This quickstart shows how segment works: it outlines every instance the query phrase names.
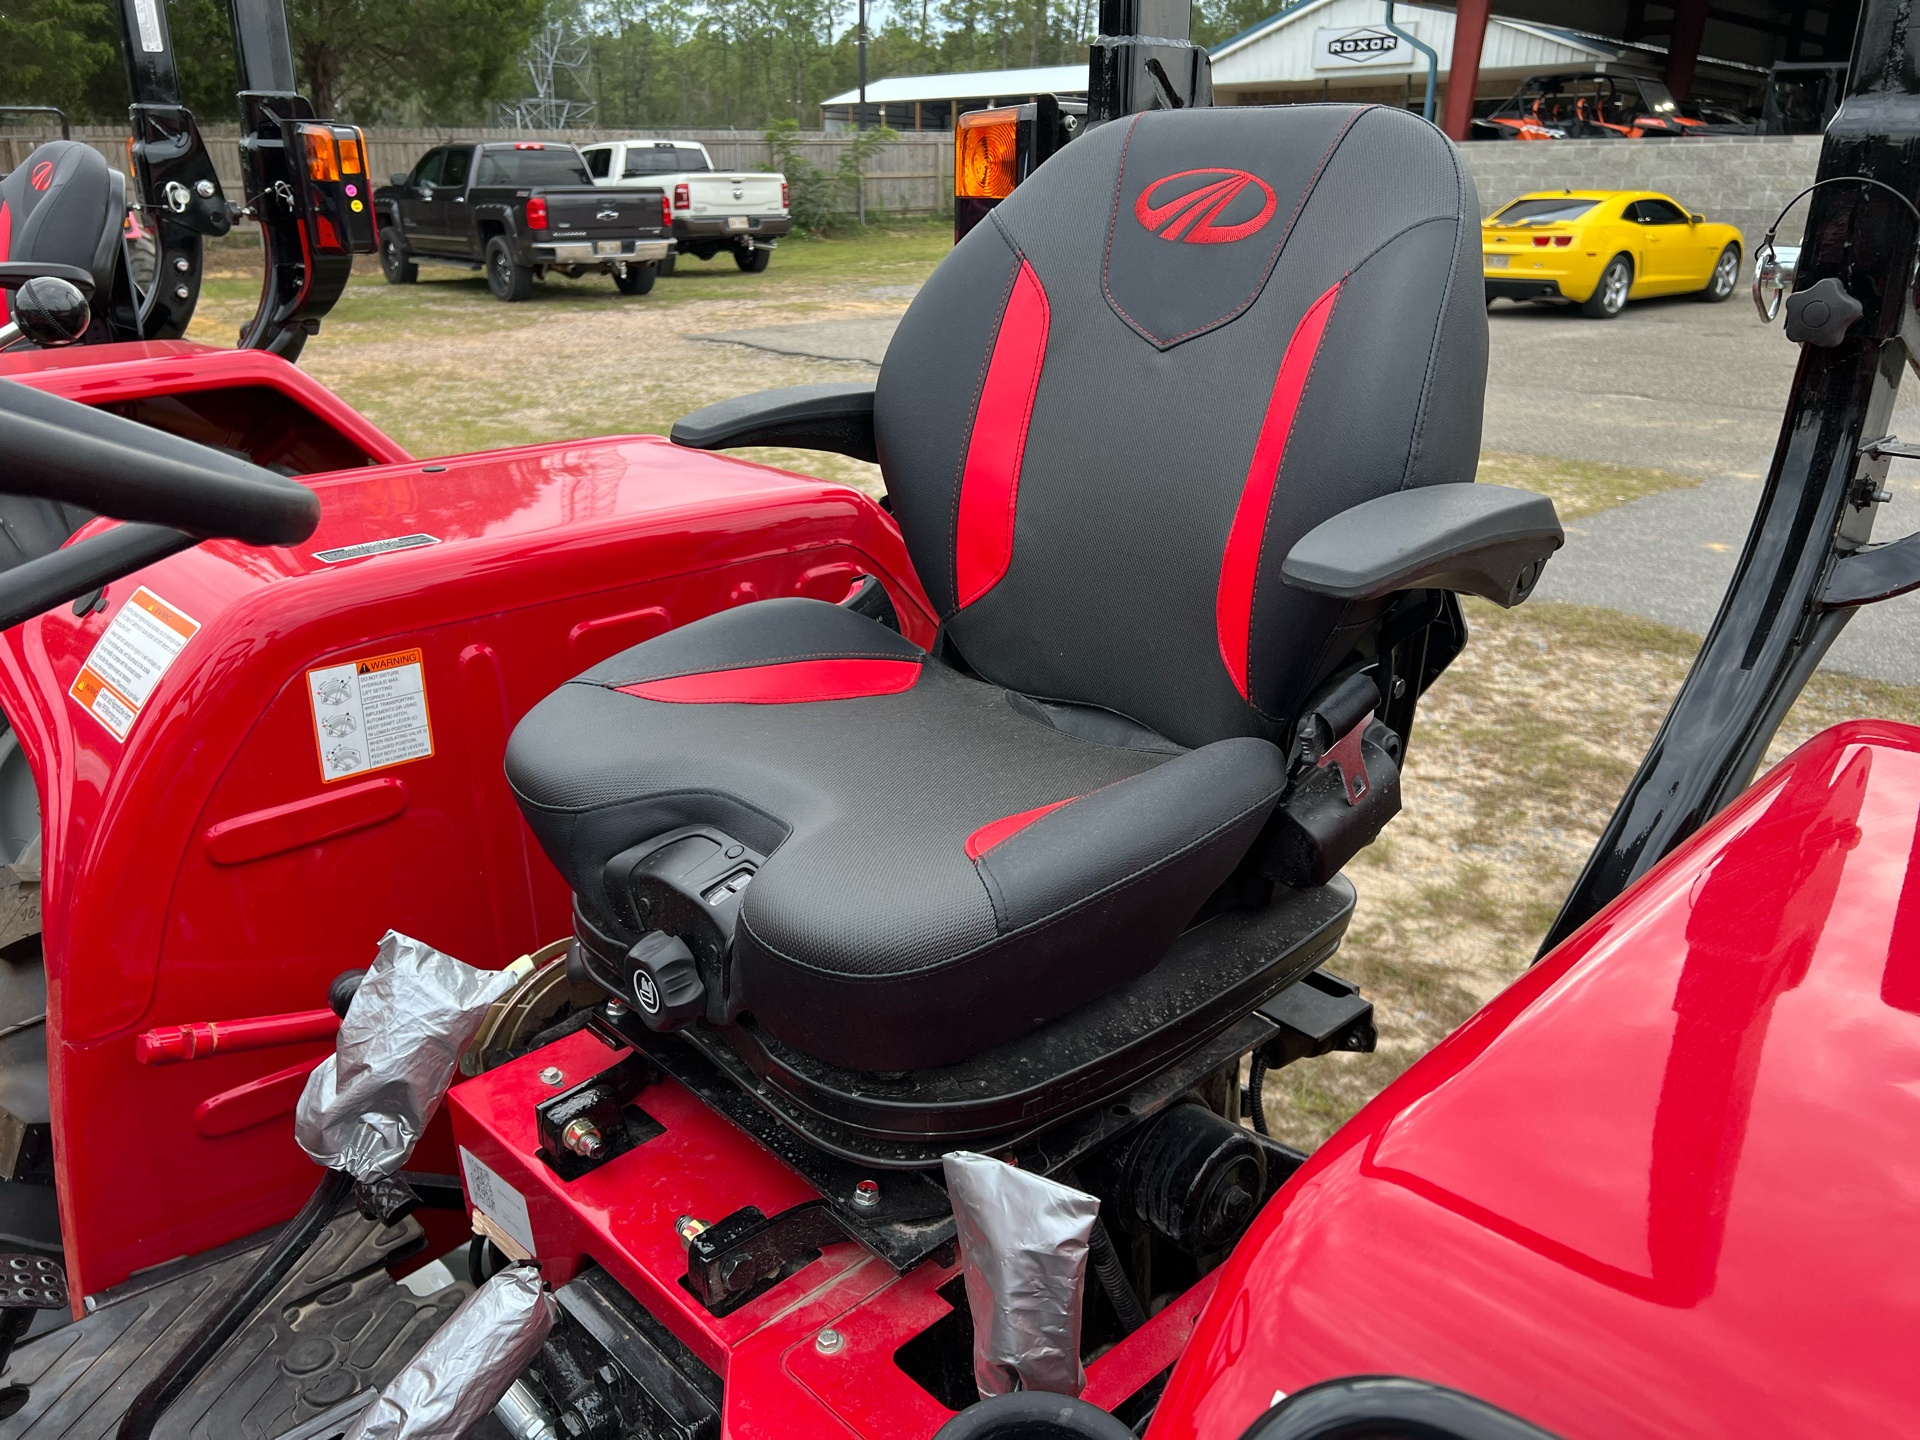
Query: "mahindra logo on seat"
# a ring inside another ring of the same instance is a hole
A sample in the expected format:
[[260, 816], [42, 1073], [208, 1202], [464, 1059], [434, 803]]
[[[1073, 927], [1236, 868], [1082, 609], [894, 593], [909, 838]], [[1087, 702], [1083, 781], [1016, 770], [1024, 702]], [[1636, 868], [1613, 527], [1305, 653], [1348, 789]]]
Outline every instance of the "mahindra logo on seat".
[[[1193, 244], [1226, 244], [1246, 238], [1263, 228], [1276, 211], [1273, 189], [1256, 176], [1237, 169], [1203, 168], [1172, 173], [1146, 186], [1136, 202], [1135, 213], [1141, 225], [1165, 241]], [[1197, 181], [1156, 205], [1155, 199], [1181, 180]]]
[[43, 192], [47, 190], [51, 182], [54, 170], [54, 164], [50, 161], [43, 160], [34, 167], [30, 175], [30, 184], [34, 190]]

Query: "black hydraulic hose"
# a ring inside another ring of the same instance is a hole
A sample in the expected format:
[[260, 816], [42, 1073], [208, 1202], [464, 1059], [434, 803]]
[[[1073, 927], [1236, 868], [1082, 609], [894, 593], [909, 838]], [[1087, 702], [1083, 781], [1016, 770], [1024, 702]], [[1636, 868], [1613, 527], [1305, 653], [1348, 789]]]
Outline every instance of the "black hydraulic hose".
[[344, 1171], [329, 1170], [300, 1212], [286, 1225], [248, 1273], [226, 1297], [214, 1315], [165, 1364], [158, 1375], [136, 1397], [117, 1429], [116, 1440], [149, 1440], [162, 1414], [196, 1380], [222, 1348], [254, 1315], [310, 1249], [353, 1192], [354, 1178]]
[[1268, 1065], [1261, 1051], [1256, 1050], [1250, 1060], [1248, 1095], [1249, 1118], [1255, 1131], [1261, 1135], [1270, 1138], [1270, 1134], [1264, 1108], [1263, 1087]]
[[1132, 1286], [1122, 1269], [1104, 1222], [1096, 1218], [1089, 1237], [1089, 1258], [1125, 1334], [1131, 1334], [1145, 1324], [1147, 1316]]

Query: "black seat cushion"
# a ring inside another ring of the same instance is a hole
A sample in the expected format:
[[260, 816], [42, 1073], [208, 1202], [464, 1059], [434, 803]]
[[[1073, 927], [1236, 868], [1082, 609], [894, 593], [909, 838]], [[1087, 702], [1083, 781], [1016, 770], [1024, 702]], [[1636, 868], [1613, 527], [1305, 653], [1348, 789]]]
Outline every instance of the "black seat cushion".
[[529, 821], [598, 926], [619, 929], [601, 874], [608, 858], [640, 840], [691, 824], [713, 824], [770, 857], [745, 896], [728, 985], [729, 1009], [749, 1011], [774, 1036], [827, 1062], [859, 1069], [907, 1069], [945, 1063], [1016, 1035], [1144, 972], [1237, 864], [1277, 801], [1286, 779], [1279, 750], [1261, 739], [1235, 738], [1187, 751], [1132, 727], [1112, 727], [1131, 744], [1101, 744], [1054, 728], [1040, 708], [940, 663], [875, 621], [821, 602], [783, 598], [721, 613], [617, 655], [544, 699], [514, 732], [506, 771]]

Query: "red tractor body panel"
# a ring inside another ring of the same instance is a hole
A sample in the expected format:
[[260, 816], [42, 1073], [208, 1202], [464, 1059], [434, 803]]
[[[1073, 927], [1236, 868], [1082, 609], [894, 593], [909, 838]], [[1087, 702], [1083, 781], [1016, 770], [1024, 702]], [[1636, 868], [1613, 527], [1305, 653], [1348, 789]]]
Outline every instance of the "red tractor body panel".
[[1296, 1174], [1233, 1254], [1156, 1416], [1154, 1440], [1233, 1440], [1281, 1394], [1342, 1375], [1394, 1373], [1466, 1391], [1566, 1437], [1920, 1432], [1920, 1399], [1910, 1382], [1911, 1340], [1920, 1324], [1920, 1070], [1920, 729], [1861, 720], [1819, 734], [1373, 1101]]
[[[382, 464], [409, 461], [409, 453], [309, 375], [279, 357], [259, 350], [228, 350], [177, 340], [131, 342], [50, 350], [25, 350], [0, 354], [0, 376], [85, 405], [125, 409], [141, 401], [236, 391], [242, 407], [261, 412], [260, 391], [284, 398], [283, 414], [262, 417], [275, 432], [268, 444], [285, 444], [285, 431], [305, 426], [331, 434], [332, 469], [353, 463]], [[226, 442], [229, 449], [244, 449], [233, 440], [149, 411], [129, 416], [196, 440]], [[278, 457], [270, 453], [246, 456], [271, 467]]]
[[[589, 1260], [605, 1269], [725, 1382], [724, 1433], [735, 1436], [881, 1440], [934, 1434], [952, 1413], [895, 1361], [900, 1348], [953, 1312], [938, 1290], [955, 1276], [958, 1264], [931, 1257], [903, 1274], [854, 1243], [830, 1245], [813, 1261], [738, 1308], [716, 1317], [681, 1284], [688, 1258], [676, 1225], [682, 1215], [713, 1223], [750, 1204], [770, 1217], [819, 1194], [773, 1152], [672, 1079], [657, 1080], [634, 1100], [664, 1131], [576, 1180], [565, 1181], [540, 1157], [535, 1106], [617, 1063], [624, 1055], [591, 1031], [580, 1031], [456, 1086], [447, 1100], [460, 1149], [493, 1172], [487, 1194], [506, 1199], [489, 1218], [516, 1227], [522, 1214], [548, 1282], [563, 1285]], [[1086, 1400], [1109, 1409], [1130, 1397], [1174, 1363], [1213, 1284], [1209, 1276], [1087, 1367]], [[817, 1338], [831, 1329], [838, 1342], [823, 1348]], [[562, 1073], [550, 1083], [539, 1078], [549, 1067]]]
[[[538, 699], [591, 664], [678, 624], [754, 599], [797, 594], [838, 602], [863, 571], [884, 580], [910, 639], [929, 644], [934, 624], [892, 520], [865, 496], [839, 486], [642, 437], [543, 446], [309, 477], [323, 504], [319, 530], [303, 547], [271, 550], [211, 541], [108, 587], [103, 607], [78, 616], [66, 605], [0, 635], [0, 699], [38, 778], [44, 810], [43, 902], [55, 1147], [72, 1294], [90, 1295], [146, 1266], [208, 1248], [287, 1217], [313, 1187], [315, 1167], [292, 1142], [289, 1117], [306, 1071], [331, 1048], [320, 1038], [157, 1067], [137, 1063], [136, 1036], [152, 1027], [312, 1011], [338, 972], [365, 965], [390, 926], [492, 968], [571, 931], [567, 888], [539, 853], [506, 786], [500, 762], [509, 730]], [[367, 660], [414, 671], [430, 734], [418, 759], [367, 752], [342, 771], [311, 672]], [[141, 588], [149, 605], [194, 627], [119, 739], [90, 707], [83, 667], [112, 676], [113, 658], [94, 649]], [[416, 1157], [417, 1168], [452, 1170], [444, 1133]], [[411, 537], [413, 546], [380, 553], [315, 554]]]

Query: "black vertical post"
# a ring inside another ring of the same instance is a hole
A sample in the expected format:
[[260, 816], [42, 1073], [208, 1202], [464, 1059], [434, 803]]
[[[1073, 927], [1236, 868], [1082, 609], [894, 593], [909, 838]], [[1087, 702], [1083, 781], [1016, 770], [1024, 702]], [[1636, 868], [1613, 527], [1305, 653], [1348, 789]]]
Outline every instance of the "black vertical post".
[[1089, 68], [1088, 121], [1091, 125], [1146, 110], [1212, 105], [1210, 62], [1206, 51], [1190, 42], [1192, 0], [1099, 0], [1099, 33], [1090, 49]]
[[[1865, 313], [1835, 346], [1803, 346], [1777, 446], [1741, 558], [1708, 635], [1650, 749], [1541, 948], [1543, 954], [1624, 890], [1747, 786], [1780, 722], [1852, 611], [1821, 605], [1821, 587], [1836, 561], [1868, 543], [1877, 502], [1861, 447], [1884, 434], [1908, 352], [1899, 335], [1910, 314], [1917, 225], [1901, 195], [1920, 202], [1920, 86], [1911, 0], [1866, 0], [1860, 18], [1846, 100], [1826, 131], [1818, 177], [1824, 184], [1813, 192], [1795, 283], [1800, 290], [1832, 277], [1865, 306]], [[1867, 176], [1898, 193], [1846, 181]]]

